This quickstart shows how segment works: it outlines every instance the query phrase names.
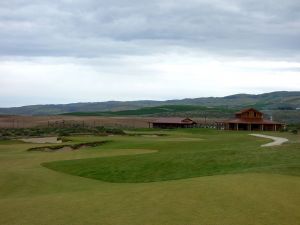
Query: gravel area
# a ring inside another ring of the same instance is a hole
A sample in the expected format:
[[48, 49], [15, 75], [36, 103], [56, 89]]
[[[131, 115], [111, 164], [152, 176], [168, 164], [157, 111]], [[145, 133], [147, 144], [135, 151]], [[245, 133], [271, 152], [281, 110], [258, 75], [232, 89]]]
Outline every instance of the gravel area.
[[259, 134], [249, 134], [252, 136], [264, 138], [271, 139], [274, 141], [263, 145], [261, 145], [261, 147], [265, 147], [276, 146], [280, 145], [288, 141], [289, 140], [285, 138], [272, 136]]

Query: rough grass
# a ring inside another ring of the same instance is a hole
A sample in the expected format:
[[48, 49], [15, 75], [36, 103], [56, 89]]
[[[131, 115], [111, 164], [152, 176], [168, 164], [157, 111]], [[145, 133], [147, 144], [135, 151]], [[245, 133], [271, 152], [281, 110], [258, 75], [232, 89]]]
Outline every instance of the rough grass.
[[73, 150], [78, 150], [83, 148], [92, 147], [96, 147], [107, 143], [110, 141], [99, 141], [95, 142], [91, 142], [75, 144], [71, 144], [57, 145], [46, 146], [38, 147], [29, 148], [28, 151], [49, 151], [51, 152], [58, 151], [67, 147]]
[[125, 134], [123, 130], [115, 128], [106, 128], [102, 126], [94, 127], [83, 127], [82, 125], [78, 125], [70, 126], [71, 125], [64, 127], [51, 127], [29, 128], [0, 128], [0, 140], [3, 139], [5, 140], [14, 138], [29, 137], [46, 137], [50, 135], [53, 136], [67, 136], [79, 134], [102, 135], [115, 135], [113, 134], [121, 135]]
[[[230, 138], [231, 142], [236, 142], [239, 146], [240, 151], [244, 151], [251, 139], [251, 148], [257, 148], [268, 140], [248, 136], [245, 132], [240, 133], [230, 132], [222, 133], [212, 130], [180, 130], [176, 131], [158, 131], [169, 135], [160, 137], [126, 136], [103, 137], [87, 136], [69, 137], [73, 144], [78, 143], [109, 140], [114, 141], [104, 145], [86, 150], [66, 152], [28, 152], [27, 148], [44, 145], [16, 142], [18, 141], [0, 141], [0, 224], [9, 225], [51, 225], [55, 224], [72, 225], [92, 224], [107, 225], [180, 225], [185, 224], [194, 225], [205, 224], [218, 225], [259, 225], [263, 224], [282, 225], [298, 225], [300, 220], [300, 182], [298, 170], [299, 161], [293, 164], [287, 161], [282, 165], [283, 169], [278, 165], [259, 169], [259, 173], [252, 171], [247, 173], [207, 176], [159, 182], [143, 183], [111, 183], [62, 173], [42, 167], [41, 163], [57, 161], [93, 158], [114, 159], [123, 155], [127, 157], [145, 156], [150, 157], [168, 150], [170, 155], [174, 150], [167, 146], [178, 146], [176, 151], [181, 147], [192, 145], [189, 141], [196, 142], [207, 141], [211, 137], [211, 146], [220, 136], [225, 139]], [[291, 139], [290, 143], [274, 148], [262, 150], [267, 152], [280, 151], [288, 153], [292, 150], [299, 148], [299, 136], [282, 133], [277, 134]], [[228, 152], [231, 148], [228, 143]]]

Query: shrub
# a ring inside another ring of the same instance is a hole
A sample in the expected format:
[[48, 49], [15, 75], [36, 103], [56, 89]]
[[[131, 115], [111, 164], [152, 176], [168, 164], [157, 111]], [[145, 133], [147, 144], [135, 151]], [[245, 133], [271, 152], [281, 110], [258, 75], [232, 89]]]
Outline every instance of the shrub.
[[293, 129], [291, 132], [291, 133], [296, 134], [298, 134], [298, 130], [297, 129]]
[[65, 131], [61, 131], [57, 134], [61, 137], [64, 136], [69, 136], [71, 135], [67, 132]]
[[4, 137], [36, 137], [53, 135], [58, 136], [69, 136], [73, 134], [79, 134], [86, 133], [84, 134], [102, 135], [113, 134], [120, 135], [124, 135], [125, 133], [123, 130], [114, 128], [96, 127], [94, 128], [78, 126], [73, 126], [75, 127], [55, 128], [32, 128], [4, 129], [0, 129], [0, 134]]
[[123, 130], [114, 128], [109, 128], [111, 129], [106, 129], [106, 131], [104, 131], [108, 134], [122, 135], [126, 134], [125, 133]]

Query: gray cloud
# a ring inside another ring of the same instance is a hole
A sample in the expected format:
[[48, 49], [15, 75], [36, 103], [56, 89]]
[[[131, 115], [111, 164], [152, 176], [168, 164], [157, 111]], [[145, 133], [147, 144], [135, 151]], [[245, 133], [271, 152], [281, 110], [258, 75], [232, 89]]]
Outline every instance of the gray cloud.
[[176, 1], [166, 0], [142, 1], [132, 0], [118, 1], [120, 0], [105, 1], [89, 0], [85, 1], [55, 0], [41, 1], [33, 0], [1, 1], [0, 6], [0, 47], [2, 56], [43, 56], [104, 57], [108, 55], [145, 55], [155, 53], [160, 53], [173, 50], [177, 48], [190, 49], [196, 52], [206, 51], [216, 55], [231, 55], [277, 58], [292, 58], [299, 57], [300, 43], [300, 2], [296, 0], [286, 0], [282, 2], [251, 0], [234, 0], [230, 1], [214, 0], [180, 0]]
[[[133, 0], [12, 0], [0, 2], [0, 106], [10, 106], [43, 103], [64, 103], [82, 101], [127, 100], [142, 99], [167, 99], [206, 96], [222, 96], [241, 92], [256, 93], [280, 90], [299, 90], [300, 46], [300, 2], [296, 0], [286, 0], [279, 3], [269, 0], [155, 0], [151, 1]], [[253, 76], [259, 77], [259, 83]]]
[[107, 1], [88, 0], [84, 1], [57, 1], [16, 0], [12, 1], [1, 1], [0, 6], [0, 47], [2, 56], [60, 56], [83, 57], [104, 57], [108, 55], [138, 55], [168, 52], [177, 47], [189, 49], [195, 52], [202, 51], [218, 55], [257, 56], [277, 58], [299, 58], [300, 42], [300, 2], [296, 0], [288, 0], [278, 3], [269, 0], [265, 1], [253, 0], [232, 0], [228, 1], [214, 0], [181, 0], [175, 1], [165, 0], [143, 1], [130, 0], [120, 1], [115, 0]]

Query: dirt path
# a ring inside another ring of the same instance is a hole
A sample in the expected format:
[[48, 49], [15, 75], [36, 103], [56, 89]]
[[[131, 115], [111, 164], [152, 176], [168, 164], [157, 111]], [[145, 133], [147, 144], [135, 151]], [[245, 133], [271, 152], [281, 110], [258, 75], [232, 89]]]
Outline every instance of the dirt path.
[[279, 137], [272, 136], [259, 134], [249, 134], [256, 137], [259, 137], [271, 139], [274, 141], [263, 145], [260, 146], [262, 147], [266, 147], [275, 146], [283, 144], [283, 143], [288, 141], [288, 139]]

